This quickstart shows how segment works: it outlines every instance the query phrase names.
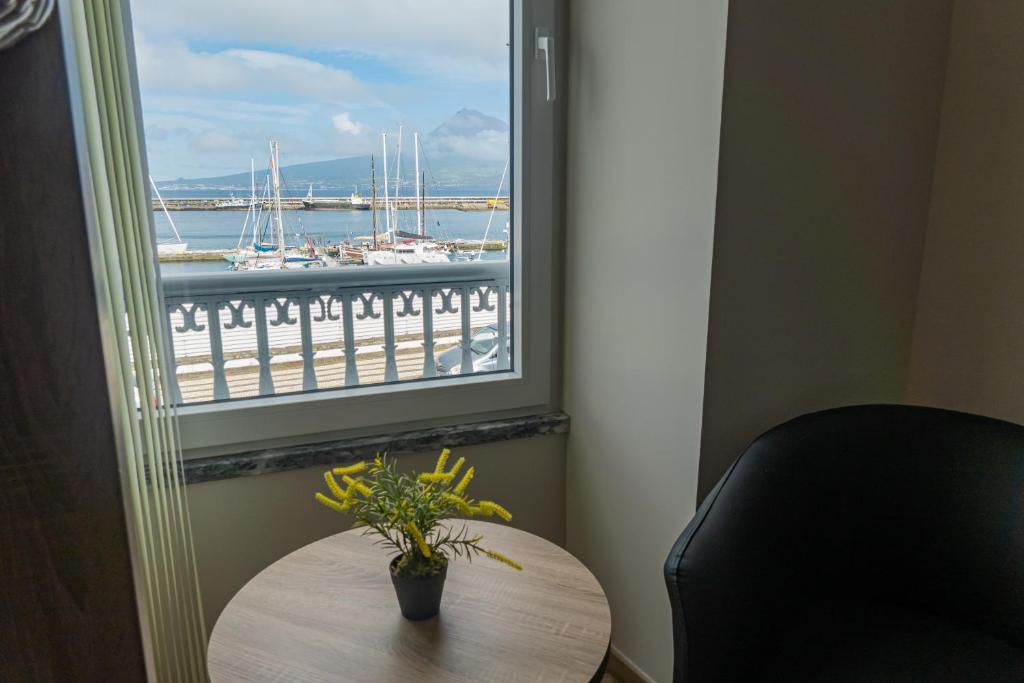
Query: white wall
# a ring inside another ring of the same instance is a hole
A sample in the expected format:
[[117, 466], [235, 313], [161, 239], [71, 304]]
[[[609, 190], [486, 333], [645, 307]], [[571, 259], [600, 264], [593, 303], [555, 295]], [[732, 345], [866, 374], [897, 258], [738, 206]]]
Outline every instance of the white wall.
[[[313, 499], [314, 493], [325, 489], [323, 474], [326, 466], [189, 485], [188, 493], [205, 615], [210, 632], [223, 607], [249, 579], [283, 556], [311, 542], [350, 528], [351, 520], [324, 508]], [[474, 495], [499, 501], [515, 515], [512, 524], [562, 545], [564, 541], [565, 435], [548, 436], [455, 449], [455, 456], [464, 456], [477, 470], [472, 484]], [[432, 469], [436, 453], [398, 455], [399, 468]], [[382, 572], [387, 560], [382, 552]]]
[[573, 420], [568, 442], [567, 536], [568, 548], [592, 569], [609, 596], [613, 618], [613, 645], [657, 681], [671, 678], [671, 619], [661, 567], [671, 545], [694, 511], [697, 481], [727, 2], [703, 0], [578, 0], [571, 7], [565, 326], [565, 408]]
[[1024, 178], [1024, 4], [1017, 0], [956, 1], [953, 16], [946, 84], [911, 363], [908, 398], [912, 402], [968, 411], [1024, 423]]

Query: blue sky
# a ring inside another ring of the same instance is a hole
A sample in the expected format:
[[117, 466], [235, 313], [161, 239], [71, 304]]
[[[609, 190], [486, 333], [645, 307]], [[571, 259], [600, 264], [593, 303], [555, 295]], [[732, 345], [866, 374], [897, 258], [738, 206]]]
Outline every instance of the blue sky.
[[413, 129], [425, 134], [461, 108], [469, 108], [508, 121], [508, 0], [304, 0], [289, 3], [276, 0], [131, 0], [150, 170], [157, 180], [222, 175], [246, 170], [252, 157], [264, 167], [270, 137], [281, 141], [282, 165], [378, 152], [382, 130], [396, 135], [399, 123], [410, 138]]

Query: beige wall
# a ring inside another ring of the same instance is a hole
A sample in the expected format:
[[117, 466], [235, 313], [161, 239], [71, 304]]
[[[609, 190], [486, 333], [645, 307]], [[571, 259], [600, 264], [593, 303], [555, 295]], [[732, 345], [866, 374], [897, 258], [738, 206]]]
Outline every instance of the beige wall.
[[909, 401], [969, 411], [1024, 423], [1024, 179], [1024, 4], [1017, 0], [957, 1], [953, 17], [948, 71], [915, 333], [908, 394]]
[[[188, 491], [207, 626], [212, 631], [215, 620], [232, 596], [252, 577], [279, 558], [311, 542], [347, 529], [351, 522], [314, 502], [314, 492], [325, 490], [322, 474], [326, 467], [313, 468], [190, 485]], [[475, 496], [497, 500], [513, 511], [513, 525], [563, 545], [565, 510], [565, 435], [553, 435], [457, 449], [456, 455], [464, 456], [477, 468], [472, 488]], [[437, 454], [398, 455], [401, 468], [432, 469]], [[382, 572], [388, 561], [382, 552]]]
[[799, 2], [768, 0], [733, 0], [730, 5], [709, 332], [700, 486], [702, 498], [752, 439], [772, 426], [797, 415], [842, 404], [901, 401], [904, 396], [943, 85], [951, 1], [947, 0], [863, 0], [859, 2]]
[[655, 680], [669, 681], [672, 661], [670, 612], [662, 572], [663, 560], [694, 509], [697, 474], [726, 13], [726, 2], [701, 0], [579, 0], [571, 8], [566, 286], [565, 408], [574, 420], [568, 442], [568, 547], [590, 567], [605, 588], [613, 614], [613, 645]]

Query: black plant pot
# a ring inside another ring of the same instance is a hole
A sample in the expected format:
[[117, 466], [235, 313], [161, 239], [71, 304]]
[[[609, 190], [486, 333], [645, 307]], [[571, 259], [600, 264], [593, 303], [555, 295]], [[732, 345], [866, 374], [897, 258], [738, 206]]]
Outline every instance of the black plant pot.
[[409, 620], [426, 620], [438, 614], [447, 572], [447, 566], [440, 572], [432, 576], [420, 577], [395, 576], [394, 567], [401, 556], [392, 559], [389, 571], [397, 596], [402, 615]]

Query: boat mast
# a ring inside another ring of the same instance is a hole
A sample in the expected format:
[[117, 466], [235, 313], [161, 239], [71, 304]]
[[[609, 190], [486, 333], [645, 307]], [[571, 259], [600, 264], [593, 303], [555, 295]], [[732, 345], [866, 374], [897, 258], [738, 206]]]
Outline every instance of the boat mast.
[[377, 206], [376, 205], [377, 195], [376, 191], [375, 168], [373, 155], [371, 155], [371, 205], [372, 223], [373, 249], [377, 250], [378, 244]]
[[280, 268], [285, 268], [286, 263], [284, 233], [281, 207], [280, 186], [279, 163], [279, 147], [277, 141], [271, 141], [271, 154], [272, 178], [274, 193], [274, 204], [277, 217], [277, 229], [278, 249], [280, 261]]
[[254, 162], [251, 158], [251, 194], [247, 209], [247, 213], [243, 222], [243, 227], [236, 247], [236, 251], [241, 251], [243, 242], [245, 239], [245, 235], [249, 227], [249, 222], [251, 217], [255, 225], [256, 218], [255, 213], [255, 191], [254, 168]]
[[[253, 224], [252, 243], [256, 244], [260, 242], [259, 227], [262, 223], [262, 215], [266, 204], [270, 197], [271, 175], [268, 168], [268, 173], [265, 175], [264, 182], [261, 187], [261, 194], [257, 200], [258, 206], [255, 213], [256, 218]], [[267, 212], [271, 211], [268, 207]]]
[[[399, 228], [398, 221], [398, 200], [400, 193], [400, 174], [402, 147], [403, 127], [400, 123], [399, 130], [396, 157], [395, 186], [394, 197], [396, 201], [392, 205], [392, 210], [394, 213], [393, 222], [396, 234]], [[392, 243], [396, 243], [396, 239], [392, 239]]]
[[424, 226], [422, 212], [421, 179], [419, 160], [419, 149], [418, 132], [414, 132], [415, 168], [414, 182], [416, 186], [416, 199], [417, 233], [420, 237], [424, 237]]
[[420, 233], [421, 237], [426, 237], [425, 230], [425, 203], [426, 193], [425, 174], [422, 174], [420, 181], [422, 203], [419, 211]]
[[510, 163], [510, 158], [508, 158], [505, 165], [491, 208], [483, 239], [481, 242], [479, 252], [476, 260], [481, 260], [488, 237], [490, 228], [495, 214], [500, 196]]
[[255, 244], [258, 239], [257, 229], [262, 212], [263, 204], [261, 201], [257, 210], [257, 199], [255, 181], [255, 167], [254, 158], [251, 158], [251, 202], [253, 222], [253, 234], [252, 243]]
[[153, 189], [166, 216], [174, 234], [176, 240], [179, 245], [182, 241], [180, 236], [155, 183], [152, 176], [149, 177]]
[[390, 240], [391, 226], [391, 217], [389, 197], [388, 182], [387, 145], [387, 137], [386, 132], [382, 134], [384, 173], [384, 179], [385, 209], [387, 233]]

